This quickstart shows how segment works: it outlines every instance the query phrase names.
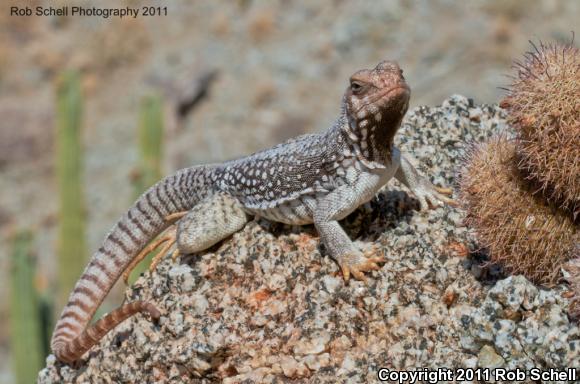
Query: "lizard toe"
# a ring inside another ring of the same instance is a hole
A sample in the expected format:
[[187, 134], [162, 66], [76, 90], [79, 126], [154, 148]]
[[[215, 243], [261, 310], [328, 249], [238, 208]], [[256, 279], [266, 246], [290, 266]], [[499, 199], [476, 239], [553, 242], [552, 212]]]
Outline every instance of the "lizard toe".
[[458, 202], [454, 200], [444, 196], [440, 196], [439, 199], [445, 203], [449, 205], [454, 207], [458, 207], [459, 205], [459, 203]]
[[380, 270], [378, 263], [382, 263], [385, 262], [384, 257], [366, 257], [361, 253], [356, 254], [350, 254], [341, 258], [340, 264], [345, 282], [348, 282], [351, 274], [357, 280], [367, 283], [367, 279], [365, 272]]
[[180, 254], [179, 249], [175, 249], [171, 256], [172, 261], [175, 263]]
[[[386, 257], [385, 259], [384, 253], [378, 246], [374, 245], [371, 248], [363, 253], [365, 258], [367, 262], [376, 263], [385, 263], [386, 261]], [[379, 255], [381, 256], [377, 256], [377, 253], [381, 254]]]
[[446, 188], [442, 187], [434, 186], [435, 191], [443, 195], [451, 196], [453, 193], [453, 189], [451, 188]]
[[346, 283], [348, 283], [350, 278], [350, 270], [348, 266], [345, 265], [341, 266], [343, 277]]
[[366, 284], [368, 282], [367, 278], [362, 271], [358, 270], [353, 270], [352, 273], [355, 278], [360, 281], [361, 281]]
[[453, 195], [453, 189], [449, 188], [445, 188], [432, 185], [429, 183], [424, 186], [424, 188], [416, 193], [420, 203], [421, 207], [421, 211], [426, 211], [429, 207], [434, 208], [441, 206], [445, 204], [455, 207], [459, 205], [457, 202], [449, 197]]

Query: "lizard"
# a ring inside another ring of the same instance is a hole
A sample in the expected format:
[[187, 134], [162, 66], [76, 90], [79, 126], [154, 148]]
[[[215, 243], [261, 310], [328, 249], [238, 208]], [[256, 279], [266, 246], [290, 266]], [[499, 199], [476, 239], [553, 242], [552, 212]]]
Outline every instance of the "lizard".
[[[327, 252], [338, 264], [346, 283], [350, 277], [366, 281], [365, 273], [379, 268], [384, 258], [370, 255], [358, 249], [338, 222], [368, 201], [393, 177], [409, 188], [418, 199], [422, 210], [428, 209], [429, 205], [452, 204], [451, 189], [434, 186], [428, 179], [418, 173], [411, 163], [392, 142], [408, 108], [411, 92], [401, 69], [395, 61], [382, 61], [373, 68], [359, 70], [352, 75], [342, 99], [340, 114], [334, 124], [323, 132], [303, 135], [246, 157], [217, 164], [199, 165], [182, 169], [158, 182], [144, 193], [118, 221], [106, 236], [101, 246], [93, 255], [72, 291], [53, 332], [51, 347], [57, 359], [65, 363], [74, 363], [107, 333], [125, 319], [137, 313], [149, 314], [153, 321], [159, 319], [161, 313], [153, 303], [136, 301], [121, 306], [88, 327], [89, 321], [121, 274], [128, 271], [152, 249], [165, 242], [162, 254], [175, 242], [178, 253], [189, 254], [203, 251], [243, 228], [253, 216], [288, 224], [301, 225], [313, 223]], [[153, 244], [149, 243], [169, 227], [176, 229]]]

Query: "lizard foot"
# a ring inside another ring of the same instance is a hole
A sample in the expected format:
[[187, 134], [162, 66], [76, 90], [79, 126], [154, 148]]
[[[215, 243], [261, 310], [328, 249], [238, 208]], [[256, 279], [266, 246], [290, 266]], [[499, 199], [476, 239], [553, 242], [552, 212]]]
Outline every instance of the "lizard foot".
[[446, 196], [451, 196], [454, 191], [450, 188], [437, 187], [426, 181], [421, 187], [413, 191], [419, 201], [422, 211], [428, 210], [430, 206], [431, 207], [435, 207], [439, 206], [443, 203], [456, 207], [459, 205], [456, 201]]
[[[156, 267], [168, 251], [176, 242], [176, 230], [174, 226], [168, 231], [167, 231], [160, 237], [145, 247], [131, 262], [123, 273], [123, 281], [127, 285], [130, 274], [136, 266], [152, 252], [163, 244], [163, 246], [159, 252], [155, 255], [149, 267], [149, 271], [152, 272]], [[188, 211], [183, 212], [179, 212], [166, 216], [165, 219], [168, 222], [173, 223], [183, 217]]]
[[123, 273], [123, 280], [127, 285], [130, 274], [135, 267], [152, 252], [163, 244], [161, 249], [154, 257], [149, 267], [149, 271], [153, 271], [166, 253], [176, 242], [176, 232], [174, 227], [172, 229], [145, 247], [131, 262]]
[[359, 252], [354, 252], [346, 254], [341, 257], [339, 262], [345, 282], [348, 282], [351, 274], [356, 279], [367, 283], [367, 278], [363, 272], [367, 272], [381, 269], [377, 263], [381, 263], [385, 262], [384, 257], [371, 256], [376, 253], [373, 251], [363, 253]]
[[169, 249], [176, 243], [177, 235], [176, 227], [172, 227], [165, 236], [166, 240], [165, 239], [165, 244], [157, 254], [153, 258], [149, 267], [149, 272], [153, 272], [166, 254]]

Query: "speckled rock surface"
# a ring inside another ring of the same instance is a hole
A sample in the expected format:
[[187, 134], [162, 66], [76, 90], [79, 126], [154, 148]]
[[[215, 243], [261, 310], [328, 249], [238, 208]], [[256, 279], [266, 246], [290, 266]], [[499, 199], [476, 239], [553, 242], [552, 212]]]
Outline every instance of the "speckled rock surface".
[[[242, 383], [279, 383], [283, 382], [350, 383], [376, 382], [378, 368], [402, 369], [450, 367], [580, 367], [580, 333], [578, 327], [567, 319], [567, 286], [561, 285], [552, 290], [542, 290], [520, 276], [504, 276], [500, 268], [486, 266], [486, 255], [478, 252], [469, 231], [462, 225], [463, 212], [455, 207], [440, 207], [427, 212], [417, 212], [418, 203], [394, 180], [381, 193], [342, 222], [346, 230], [363, 248], [385, 253], [388, 260], [380, 270], [370, 274], [368, 286], [356, 280], [345, 286], [335, 262], [324, 253], [313, 226], [294, 227], [253, 220], [246, 228], [204, 254], [184, 257], [179, 265], [165, 259], [152, 275], [146, 274], [126, 293], [127, 300], [153, 300], [165, 314], [157, 326], [138, 315], [111, 332], [77, 369], [59, 364], [51, 355], [39, 377], [39, 383], [75, 382]], [[412, 153], [419, 168], [437, 184], [453, 185], [466, 142], [483, 140], [497, 130], [506, 129], [502, 111], [497, 106], [477, 106], [462, 96], [452, 96], [441, 107], [413, 109], [396, 139], [403, 151]]]

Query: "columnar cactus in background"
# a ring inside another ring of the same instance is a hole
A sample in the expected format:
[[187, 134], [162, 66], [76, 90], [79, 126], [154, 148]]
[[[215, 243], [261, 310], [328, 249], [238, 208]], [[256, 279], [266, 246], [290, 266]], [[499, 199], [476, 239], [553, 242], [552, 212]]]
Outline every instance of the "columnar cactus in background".
[[144, 191], [158, 181], [162, 175], [161, 169], [163, 142], [163, 129], [162, 102], [159, 96], [151, 95], [143, 98], [141, 102], [140, 111], [138, 133], [140, 161], [136, 176], [134, 181], [135, 193], [135, 197], [139, 197]]
[[[163, 147], [163, 133], [164, 131], [162, 109], [162, 101], [160, 97], [155, 95], [151, 95], [143, 98], [140, 108], [139, 124], [138, 131], [140, 162], [133, 181], [135, 193], [135, 198], [139, 197], [145, 190], [161, 179], [162, 175], [161, 171]], [[152, 259], [153, 255], [149, 255], [143, 262], [134, 269], [133, 276], [138, 276], [145, 271]]]
[[35, 382], [37, 373], [43, 364], [43, 350], [41, 332], [41, 323], [38, 293], [34, 284], [35, 268], [31, 252], [33, 240], [30, 232], [20, 232], [14, 237], [12, 251], [10, 280], [11, 278], [10, 327], [10, 339], [16, 383], [27, 384]]
[[475, 229], [479, 242], [489, 250], [491, 260], [502, 265], [511, 273], [524, 275], [533, 282], [549, 286], [556, 283], [561, 276], [561, 268], [568, 266], [568, 262], [579, 257], [580, 232], [578, 228], [580, 188], [580, 57], [578, 49], [567, 45], [540, 45], [538, 49], [534, 44], [534, 51], [526, 53], [524, 60], [515, 64], [517, 73], [501, 105], [508, 111], [508, 123], [515, 128], [517, 138], [510, 140], [501, 135], [493, 138], [488, 143], [477, 144], [467, 153], [465, 166], [460, 177], [460, 196], [467, 214], [466, 223]]
[[86, 210], [84, 200], [82, 180], [83, 168], [83, 150], [81, 136], [81, 115], [82, 111], [80, 83], [78, 74], [73, 72], [66, 72], [59, 78], [57, 87], [56, 148], [57, 159], [56, 166], [60, 198], [58, 253], [58, 270], [59, 308], [64, 305], [70, 292], [83, 269], [86, 262], [86, 250], [85, 227]]

